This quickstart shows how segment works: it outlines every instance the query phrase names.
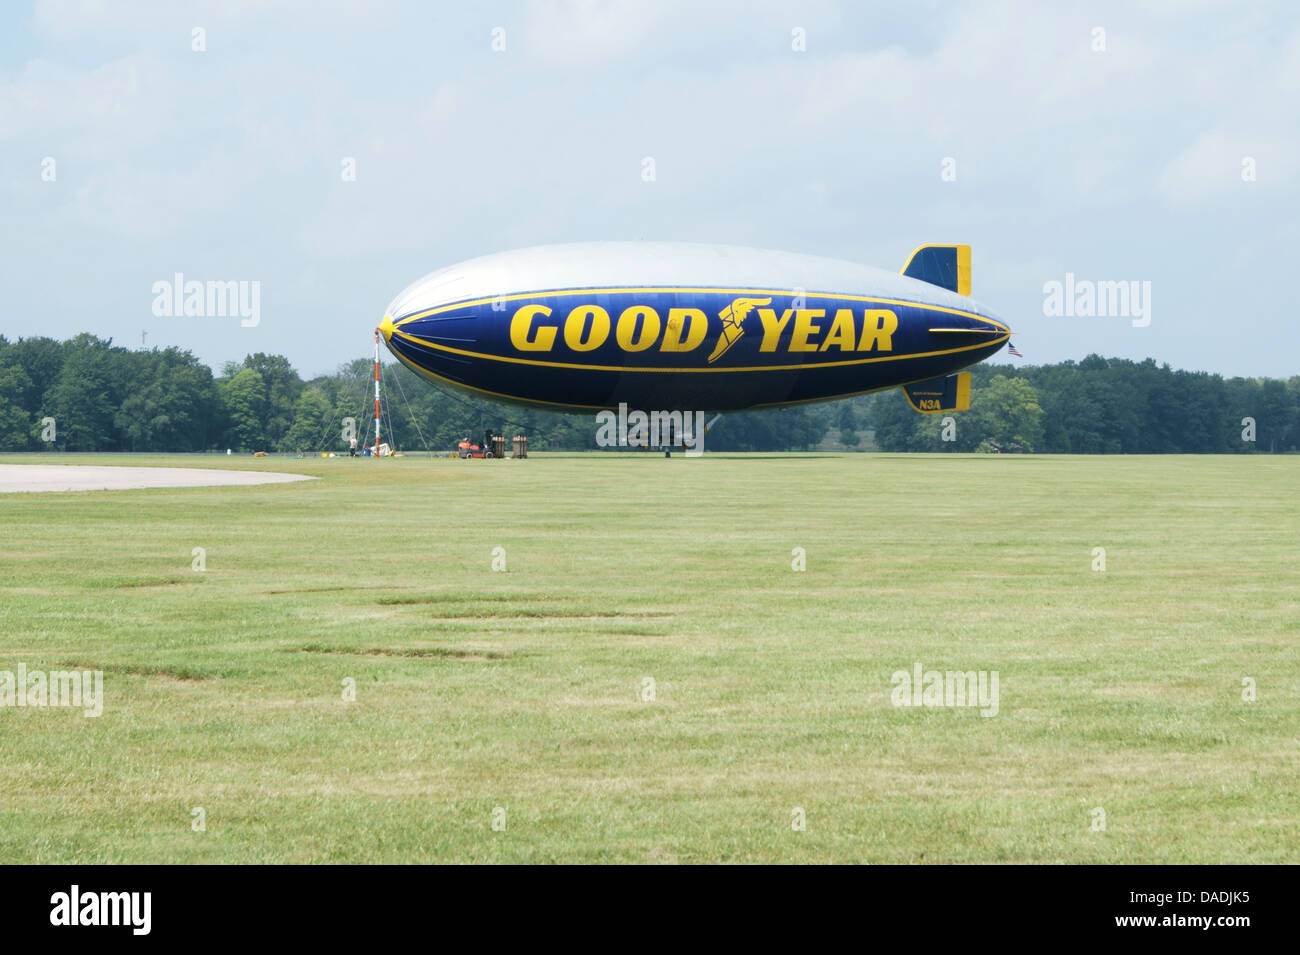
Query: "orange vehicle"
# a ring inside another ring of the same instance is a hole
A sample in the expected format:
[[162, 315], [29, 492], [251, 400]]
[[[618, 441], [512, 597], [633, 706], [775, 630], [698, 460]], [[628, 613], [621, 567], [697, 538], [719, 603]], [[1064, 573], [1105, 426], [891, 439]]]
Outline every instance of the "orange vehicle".
[[468, 435], [459, 442], [457, 450], [459, 458], [505, 458], [505, 437], [487, 430], [482, 444], [473, 443]]
[[458, 443], [458, 456], [461, 458], [482, 458], [486, 456], [483, 447], [479, 444], [471, 442], [468, 435]]

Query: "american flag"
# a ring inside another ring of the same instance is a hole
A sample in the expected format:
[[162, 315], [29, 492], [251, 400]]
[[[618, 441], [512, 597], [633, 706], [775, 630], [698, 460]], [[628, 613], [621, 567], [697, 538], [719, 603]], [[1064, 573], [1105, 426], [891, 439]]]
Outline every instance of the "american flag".
[[1008, 343], [1008, 353], [1013, 356], [1018, 357], [1023, 357], [1022, 353], [1012, 345]]

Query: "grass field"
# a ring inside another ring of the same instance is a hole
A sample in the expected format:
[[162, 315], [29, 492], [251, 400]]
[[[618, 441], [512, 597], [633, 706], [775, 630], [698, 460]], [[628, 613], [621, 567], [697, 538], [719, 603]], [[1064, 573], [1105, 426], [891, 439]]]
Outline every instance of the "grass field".
[[[106, 701], [98, 719], [67, 708], [0, 708], [0, 862], [1300, 862], [1300, 457], [792, 456], [659, 457], [625, 452], [498, 461], [5, 456], [4, 461], [268, 468], [320, 476], [320, 481], [274, 486], [0, 496], [0, 667], [103, 669]], [[924, 668], [999, 672], [999, 711], [892, 706], [892, 673]], [[792, 549], [805, 548], [806, 571], [792, 571]], [[192, 570], [193, 548], [206, 549], [206, 571]], [[1257, 700], [1243, 701], [1243, 677], [1256, 680]], [[1106, 571], [1093, 571], [1093, 548], [1105, 547]]]

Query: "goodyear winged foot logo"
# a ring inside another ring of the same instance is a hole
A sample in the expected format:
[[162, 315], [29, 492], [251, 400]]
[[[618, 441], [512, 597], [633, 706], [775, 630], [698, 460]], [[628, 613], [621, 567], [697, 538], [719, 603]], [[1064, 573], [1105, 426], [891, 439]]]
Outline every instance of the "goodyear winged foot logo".
[[722, 334], [719, 338], [715, 347], [707, 360], [709, 364], [713, 363], [735, 344], [744, 333], [743, 322], [745, 316], [757, 306], [765, 306], [771, 304], [771, 298], [756, 299], [743, 297], [736, 299], [718, 314], [722, 322]]

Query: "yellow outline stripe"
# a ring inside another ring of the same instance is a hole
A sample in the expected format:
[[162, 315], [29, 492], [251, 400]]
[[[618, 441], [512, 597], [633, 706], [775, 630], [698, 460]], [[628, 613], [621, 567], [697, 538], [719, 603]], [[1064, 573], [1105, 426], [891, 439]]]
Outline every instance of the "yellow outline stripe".
[[932, 247], [932, 244], [924, 244], [915, 248], [905, 263], [903, 267], [899, 272], [900, 275], [906, 276], [907, 272], [916, 256], [922, 250]]
[[971, 245], [956, 245], [957, 255], [957, 294], [968, 297], [971, 293]]
[[[553, 402], [496, 392], [463, 383], [440, 375], [411, 361], [399, 352], [394, 351], [394, 355], [401, 363], [420, 376], [444, 383], [454, 389], [469, 391], [506, 401], [513, 404], [527, 406], [544, 406], [562, 409], [602, 410], [612, 406]], [[911, 401], [905, 386], [932, 379], [917, 379], [897, 384], [880, 385], [849, 393], [791, 401], [780, 401], [755, 404], [742, 409], [732, 409], [727, 413], [739, 413], [766, 408], [806, 405], [884, 391], [897, 387], [904, 391], [905, 397], [915, 410], [924, 414]], [[958, 399], [960, 405], [964, 381], [966, 406], [955, 410], [969, 410], [970, 372], [959, 372]]]
[[[552, 402], [491, 391], [447, 378], [412, 362], [400, 353], [394, 352], [399, 361], [418, 375], [443, 383], [454, 389], [471, 391], [518, 405], [531, 406], [543, 405], [549, 407], [563, 409], [602, 410], [613, 407], [609, 405], [592, 405]], [[875, 386], [858, 391], [821, 397], [788, 401], [768, 402], [730, 410], [726, 413], [742, 413], [763, 408], [784, 407], [817, 403], [884, 391], [931, 379], [918, 379], [910, 382]]]
[[951, 349], [849, 360], [783, 365], [762, 365], [758, 366], [682, 368], [678, 367], [612, 365], [598, 365], [561, 362], [552, 362], [480, 353], [438, 344], [394, 329], [392, 335], [435, 350], [467, 357], [548, 368], [622, 373], [629, 372], [662, 373], [714, 373], [792, 371], [853, 366], [890, 361], [934, 357], [983, 348], [998, 344], [1009, 339], [1010, 333], [1003, 333], [1000, 338]]
[[918, 407], [907, 390], [907, 385], [900, 385], [899, 387], [904, 393], [906, 399], [912, 409], [918, 413], [926, 414], [941, 413], [938, 411], [925, 411]]
[[966, 371], [958, 373], [956, 402], [956, 406], [954, 410], [962, 411], [969, 410], [970, 404], [971, 380], [971, 373]]
[[[501, 297], [491, 297], [459, 302], [433, 308], [404, 317], [395, 323], [394, 328], [398, 328], [409, 322], [458, 309], [490, 303], [575, 295], [656, 293], [704, 293], [766, 295], [780, 296], [793, 294], [790, 289], [768, 290], [759, 289], [658, 287], [654, 288], [589, 288], [522, 293]], [[836, 293], [804, 292], [804, 298], [825, 298], [895, 305], [937, 311], [990, 322], [1001, 325], [994, 320], [973, 312], [924, 303], [869, 296]]]

